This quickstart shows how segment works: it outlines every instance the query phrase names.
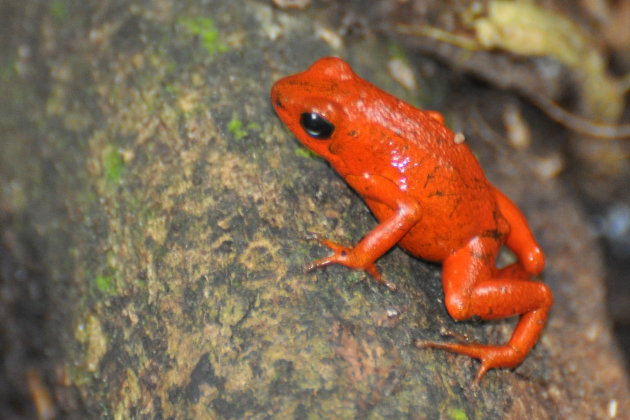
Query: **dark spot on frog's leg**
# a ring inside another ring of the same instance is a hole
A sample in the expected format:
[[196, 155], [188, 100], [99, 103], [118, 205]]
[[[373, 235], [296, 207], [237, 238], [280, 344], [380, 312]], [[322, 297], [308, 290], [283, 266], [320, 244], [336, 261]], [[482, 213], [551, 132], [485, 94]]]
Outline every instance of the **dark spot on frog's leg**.
[[487, 238], [491, 238], [499, 240], [503, 239], [504, 235], [503, 233], [496, 229], [491, 229], [493, 230], [488, 230], [484, 231], [481, 235], [481, 237]]
[[496, 254], [493, 252], [487, 252], [471, 251], [471, 256], [476, 259], [483, 260], [481, 261], [486, 261], [490, 260], [495, 257]]

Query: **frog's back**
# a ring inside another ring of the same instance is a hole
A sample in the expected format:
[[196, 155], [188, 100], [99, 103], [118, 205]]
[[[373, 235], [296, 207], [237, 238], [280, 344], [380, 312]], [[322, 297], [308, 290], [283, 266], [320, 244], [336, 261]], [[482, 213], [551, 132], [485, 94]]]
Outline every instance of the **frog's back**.
[[475, 174], [454, 166], [449, 166], [447, 162], [443, 161], [423, 169], [416, 174], [411, 175], [415, 181], [411, 183], [410, 192], [418, 201], [422, 215], [420, 220], [401, 241], [401, 245], [412, 253], [427, 259], [441, 261], [453, 251], [462, 247], [475, 236], [486, 235], [500, 237], [506, 234], [492, 189], [482, 172]]
[[[385, 160], [388, 168], [378, 168], [383, 174], [397, 183], [399, 187], [419, 203], [421, 214], [420, 220], [401, 241], [400, 245], [413, 254], [429, 260], [441, 261], [454, 250], [462, 247], [472, 238], [479, 235], [490, 235], [501, 237], [506, 234], [506, 226], [499, 212], [493, 190], [476, 158], [465, 144], [455, 140], [455, 134], [431, 114], [404, 104], [407, 109], [392, 120], [398, 122], [390, 125], [388, 135], [381, 135], [381, 148], [388, 148], [389, 158]], [[376, 203], [367, 202], [379, 221], [391, 215], [392, 210]]]
[[[455, 250], [461, 248], [475, 236], [488, 235], [500, 238], [506, 234], [507, 227], [499, 211], [492, 188], [481, 171], [475, 176], [467, 171], [451, 165], [446, 161], [426, 159], [419, 166], [408, 171], [403, 177], [399, 177], [396, 182], [405, 187], [407, 194], [414, 198], [419, 205], [421, 215], [419, 221], [400, 241], [400, 245], [411, 253], [422, 258], [440, 262]], [[366, 200], [367, 204], [378, 219], [383, 220], [392, 215], [393, 210], [375, 201]]]

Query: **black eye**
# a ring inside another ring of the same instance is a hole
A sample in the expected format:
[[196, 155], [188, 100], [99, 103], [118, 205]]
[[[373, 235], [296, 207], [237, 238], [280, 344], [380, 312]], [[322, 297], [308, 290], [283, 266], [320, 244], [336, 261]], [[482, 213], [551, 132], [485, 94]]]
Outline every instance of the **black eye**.
[[313, 112], [309, 113], [305, 113], [301, 114], [300, 123], [308, 135], [314, 138], [324, 140], [330, 138], [335, 128], [333, 124], [323, 117], [316, 113]]

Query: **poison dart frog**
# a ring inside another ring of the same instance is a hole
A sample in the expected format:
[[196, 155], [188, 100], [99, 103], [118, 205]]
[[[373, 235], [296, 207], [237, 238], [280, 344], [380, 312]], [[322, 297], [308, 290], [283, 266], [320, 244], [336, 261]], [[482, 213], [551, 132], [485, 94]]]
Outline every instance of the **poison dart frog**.
[[[544, 284], [530, 279], [544, 269], [544, 256], [531, 231], [524, 216], [514, 203], [488, 181], [480, 165], [460, 135], [447, 128], [441, 113], [418, 109], [363, 80], [341, 58], [327, 57], [318, 60], [306, 71], [280, 79], [273, 86], [271, 92], [272, 104], [281, 120], [306, 147], [324, 158], [363, 199], [378, 221], [378, 225], [364, 236], [354, 247], [347, 247], [325, 239], [319, 241], [332, 250], [334, 254], [310, 263], [309, 269], [335, 264], [366, 271], [379, 282], [393, 288], [379, 273], [374, 262], [396, 244], [416, 257], [442, 263], [442, 282], [446, 309], [452, 318], [459, 321], [476, 316], [488, 320], [520, 315], [520, 319], [509, 341], [503, 345], [494, 345], [416, 340], [416, 346], [443, 349], [481, 360], [475, 379], [476, 383], [492, 368], [512, 368], [520, 364], [538, 340], [553, 301], [552, 291]], [[504, 244], [515, 253], [518, 261], [500, 270], [496, 266], [497, 253]]]

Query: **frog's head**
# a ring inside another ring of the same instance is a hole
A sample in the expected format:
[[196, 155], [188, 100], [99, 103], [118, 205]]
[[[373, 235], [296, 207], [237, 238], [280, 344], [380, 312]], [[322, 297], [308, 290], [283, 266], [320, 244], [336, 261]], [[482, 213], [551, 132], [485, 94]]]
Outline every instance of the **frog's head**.
[[273, 85], [271, 92], [272, 104], [279, 117], [303, 144], [317, 154], [329, 160], [333, 160], [336, 153], [335, 144], [339, 145], [343, 139], [340, 135], [346, 135], [348, 118], [344, 105], [347, 100], [348, 91], [343, 85], [351, 85], [358, 78], [349, 65], [339, 58], [331, 57], [326, 57], [318, 60], [304, 72], [289, 76], [279, 80]]

